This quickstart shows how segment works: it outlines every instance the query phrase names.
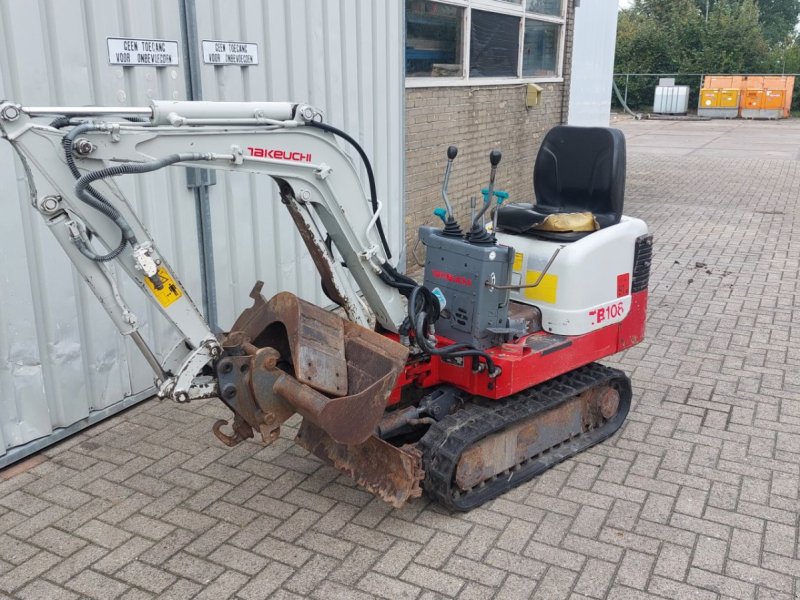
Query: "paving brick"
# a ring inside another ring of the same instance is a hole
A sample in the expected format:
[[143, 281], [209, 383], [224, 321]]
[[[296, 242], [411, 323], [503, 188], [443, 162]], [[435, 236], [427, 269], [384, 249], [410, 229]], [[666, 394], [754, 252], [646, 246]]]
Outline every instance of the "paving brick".
[[121, 569], [115, 573], [115, 577], [135, 586], [148, 590], [154, 593], [161, 593], [168, 587], [178, 579], [173, 575], [161, 569], [155, 568], [140, 561], [134, 561], [129, 563]]
[[499, 587], [502, 583], [506, 574], [505, 570], [498, 569], [463, 557], [453, 556], [444, 567], [444, 571], [462, 579], [471, 580], [490, 587], [495, 588]]
[[32, 582], [17, 592], [16, 595], [22, 600], [71, 600], [79, 598], [77, 594], [64, 588], [60, 587], [41, 579]]
[[40, 531], [30, 538], [30, 541], [44, 549], [46, 549], [63, 557], [67, 557], [86, 545], [87, 542], [76, 536], [59, 530], [52, 527], [48, 527]]
[[728, 546], [726, 542], [712, 538], [700, 536], [696, 547], [692, 561], [692, 565], [704, 570], [716, 573], [722, 573], [728, 550]]
[[75, 534], [89, 541], [108, 549], [112, 549], [120, 545], [133, 536], [130, 533], [97, 520], [92, 520], [75, 530]]
[[577, 574], [568, 570], [553, 566], [548, 569], [548, 570], [537, 586], [533, 596], [534, 599], [551, 600], [556, 600], [569, 597], [572, 586], [577, 577]]
[[190, 532], [180, 529], [176, 529], [161, 540], [145, 551], [140, 555], [140, 559], [150, 564], [157, 566], [165, 562], [179, 551], [185, 547], [194, 539], [194, 535]]
[[403, 540], [397, 540], [391, 549], [382, 556], [372, 569], [385, 575], [394, 576], [398, 576], [420, 551], [421, 545]]
[[543, 562], [549, 564], [575, 570], [580, 570], [585, 562], [585, 557], [577, 553], [563, 550], [537, 542], [531, 541], [525, 549], [524, 554], [529, 557]]
[[652, 567], [655, 561], [654, 556], [628, 549], [625, 554], [617, 572], [615, 582], [623, 586], [640, 590], [645, 590], [650, 576]]
[[203, 559], [198, 558], [185, 552], [179, 552], [164, 563], [164, 567], [173, 573], [179, 576], [196, 582], [204, 586], [208, 584], [226, 570], [223, 567]]
[[439, 571], [433, 570], [418, 564], [412, 563], [405, 569], [401, 575], [402, 580], [427, 589], [452, 597], [458, 594], [458, 593], [464, 585], [464, 579], [446, 574]]
[[592, 558], [588, 560], [575, 586], [574, 591], [585, 596], [596, 598], [604, 598], [609, 587], [614, 577], [615, 572], [617, 568], [616, 564]]
[[20, 565], [5, 573], [0, 579], [0, 590], [10, 592], [33, 580], [41, 575], [59, 562], [59, 557], [46, 551], [42, 551], [37, 554]]
[[108, 575], [112, 574], [116, 571], [134, 560], [153, 545], [153, 542], [139, 537], [133, 537], [92, 565], [92, 568]]
[[370, 572], [365, 575], [358, 583], [358, 588], [377, 597], [384, 598], [391, 600], [415, 600], [420, 593], [420, 587], [378, 573]]
[[255, 575], [265, 567], [269, 561], [265, 558], [259, 555], [233, 546], [228, 544], [224, 544], [208, 556], [208, 560], [231, 569], [234, 569], [250, 575]]
[[62, 561], [46, 572], [45, 576], [47, 579], [57, 583], [62, 584], [94, 564], [108, 554], [108, 550], [95, 545], [88, 545], [66, 559]]
[[513, 574], [509, 574], [496, 596], [496, 600], [517, 600], [521, 598], [530, 598], [538, 582], [534, 579]]
[[352, 586], [369, 571], [380, 555], [376, 551], [366, 548], [356, 547], [353, 551], [330, 575], [330, 579], [340, 584], [348, 586]]
[[194, 598], [194, 600], [220, 600], [230, 598], [248, 582], [248, 576], [232, 571], [224, 572], [212, 582], [203, 588]]
[[86, 570], [81, 572], [66, 583], [67, 587], [79, 593], [84, 596], [98, 600], [102, 600], [118, 598], [129, 588], [124, 584], [92, 570]]
[[655, 564], [654, 570], [654, 574], [680, 581], [684, 581], [690, 558], [690, 550], [680, 545], [665, 543], [662, 546]]
[[274, 597], [274, 593], [280, 586], [285, 581], [294, 573], [294, 569], [283, 564], [279, 563], [270, 563], [267, 567], [254, 577], [238, 592], [237, 596], [247, 600], [263, 600]]
[[315, 555], [301, 567], [297, 569], [293, 575], [285, 582], [284, 587], [288, 590], [300, 594], [307, 594], [328, 577], [328, 574], [339, 564], [333, 559], [319, 555]]
[[678, 582], [674, 580], [657, 576], [653, 576], [648, 585], [648, 591], [670, 598], [691, 598], [701, 600], [717, 600], [717, 594], [712, 591]]

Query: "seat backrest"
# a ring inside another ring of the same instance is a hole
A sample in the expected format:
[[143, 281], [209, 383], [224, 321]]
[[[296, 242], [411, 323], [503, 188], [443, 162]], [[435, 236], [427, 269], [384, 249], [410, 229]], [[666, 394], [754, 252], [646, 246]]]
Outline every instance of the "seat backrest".
[[534, 188], [536, 199], [536, 208], [543, 212], [575, 212], [590, 211], [596, 216], [602, 228], [619, 222], [623, 210], [626, 170], [626, 149], [624, 134], [619, 129], [595, 127], [556, 126], [547, 133], [540, 147], [535, 164], [534, 177]]

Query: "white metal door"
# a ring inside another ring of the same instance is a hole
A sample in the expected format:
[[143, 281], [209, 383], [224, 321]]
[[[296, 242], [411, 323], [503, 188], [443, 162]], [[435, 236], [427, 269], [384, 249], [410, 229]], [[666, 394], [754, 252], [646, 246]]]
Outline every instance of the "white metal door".
[[[359, 140], [373, 161], [379, 196], [384, 204], [384, 226], [394, 255], [403, 251], [403, 3], [362, 0], [117, 0], [3, 0], [0, 4], [0, 97], [31, 105], [147, 105], [151, 99], [188, 99], [187, 75], [200, 79], [199, 92], [205, 100], [290, 100], [309, 103], [325, 110], [327, 120]], [[36, 213], [29, 208], [23, 173], [8, 144], [0, 144], [0, 183], [3, 217], [0, 221], [0, 467], [151, 394], [152, 375], [132, 344], [120, 337], [93, 297], [83, 286]], [[313, 265], [269, 179], [219, 174], [217, 184], [210, 187], [211, 227], [215, 260], [205, 268], [215, 277], [219, 324], [226, 327], [249, 302], [248, 294], [255, 281], [263, 278], [267, 295], [285, 289], [324, 304]], [[119, 182], [191, 295], [200, 306], [203, 288], [195, 193], [187, 188], [185, 169], [173, 169]], [[199, 53], [202, 40], [236, 41], [258, 43], [259, 64], [245, 67], [205, 65], [190, 73], [187, 48], [183, 46], [181, 22], [191, 7], [198, 36], [191, 50]], [[109, 65], [106, 37], [176, 40], [180, 47], [178, 65], [125, 67]], [[134, 288], [127, 295], [144, 325], [143, 334], [161, 352], [169, 348], [177, 338]]]
[[[147, 396], [152, 385], [151, 372], [133, 345], [119, 335], [92, 294], [85, 287], [39, 217], [30, 209], [24, 174], [8, 143], [0, 143], [0, 200], [3, 216], [0, 220], [0, 439], [0, 466]], [[179, 0], [63, 1], [4, 0], [0, 5], [0, 97], [31, 105], [147, 105], [152, 98], [185, 98], [184, 60], [176, 67], [122, 67], [109, 65], [106, 36], [181, 40]], [[182, 169], [120, 182], [192, 296], [200, 293], [200, 273], [193, 193], [187, 190]], [[162, 353], [178, 340], [166, 323], [133, 286], [124, 289], [143, 325], [142, 334]]]

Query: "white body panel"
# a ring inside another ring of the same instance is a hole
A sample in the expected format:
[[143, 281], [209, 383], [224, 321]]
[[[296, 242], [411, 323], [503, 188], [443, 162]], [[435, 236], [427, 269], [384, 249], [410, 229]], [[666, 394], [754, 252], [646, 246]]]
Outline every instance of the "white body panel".
[[[529, 236], [497, 233], [499, 243], [511, 246], [523, 257], [515, 259], [511, 285], [533, 284], [555, 252], [561, 249], [539, 285], [535, 287], [512, 290], [510, 299], [538, 307], [542, 314], [542, 326], [545, 331], [561, 335], [581, 335], [620, 321], [627, 315], [631, 304], [630, 292], [636, 239], [648, 233], [646, 224], [639, 219], [623, 216], [619, 224], [595, 232], [579, 240], [567, 244], [539, 239]], [[618, 283], [628, 290], [620, 293]]]

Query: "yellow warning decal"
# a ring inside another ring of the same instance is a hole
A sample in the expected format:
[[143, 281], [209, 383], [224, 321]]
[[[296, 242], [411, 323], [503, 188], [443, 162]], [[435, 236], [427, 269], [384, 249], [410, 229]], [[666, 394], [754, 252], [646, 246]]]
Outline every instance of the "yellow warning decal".
[[[524, 294], [527, 299], [539, 301], [555, 305], [557, 296], [558, 276], [551, 274], [546, 274], [541, 281], [536, 287], [528, 288], [524, 288]], [[526, 273], [525, 284], [528, 285], [536, 283], [542, 272], [528, 270]]]
[[524, 259], [524, 254], [516, 251], [514, 258], [513, 266], [512, 270], [515, 272], [521, 272], [522, 270]]
[[164, 267], [159, 267], [157, 273], [161, 280], [162, 285], [161, 289], [157, 289], [149, 277], [145, 277], [145, 283], [161, 306], [167, 308], [184, 295], [178, 284]]

